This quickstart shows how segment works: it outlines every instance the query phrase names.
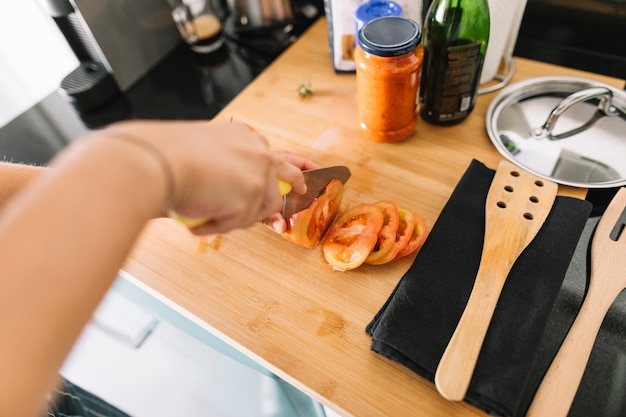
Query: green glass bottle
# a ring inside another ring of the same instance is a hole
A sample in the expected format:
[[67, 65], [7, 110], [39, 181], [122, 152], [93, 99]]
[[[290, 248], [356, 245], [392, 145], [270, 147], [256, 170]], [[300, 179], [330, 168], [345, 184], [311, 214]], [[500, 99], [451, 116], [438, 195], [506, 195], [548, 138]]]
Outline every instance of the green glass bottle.
[[490, 20], [488, 0], [434, 0], [425, 17], [423, 37], [424, 56], [419, 97], [421, 118], [432, 123], [442, 125], [450, 125], [458, 123], [466, 118], [474, 108], [482, 68], [487, 48], [490, 29]]

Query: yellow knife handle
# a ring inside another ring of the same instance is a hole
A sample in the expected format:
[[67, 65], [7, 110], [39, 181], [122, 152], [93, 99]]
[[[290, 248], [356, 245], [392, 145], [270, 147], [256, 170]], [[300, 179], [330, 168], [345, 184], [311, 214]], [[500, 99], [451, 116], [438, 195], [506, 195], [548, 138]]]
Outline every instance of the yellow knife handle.
[[[175, 220], [179, 222], [190, 229], [198, 227], [207, 223], [211, 220], [207, 218], [194, 218], [181, 215], [173, 211], [168, 212], [168, 217]], [[292, 189], [292, 184], [282, 179], [278, 179], [278, 186], [280, 194], [283, 196], [289, 193]]]
[[281, 196], [284, 196], [291, 192], [292, 188], [292, 184], [282, 179], [278, 179], [278, 186]]

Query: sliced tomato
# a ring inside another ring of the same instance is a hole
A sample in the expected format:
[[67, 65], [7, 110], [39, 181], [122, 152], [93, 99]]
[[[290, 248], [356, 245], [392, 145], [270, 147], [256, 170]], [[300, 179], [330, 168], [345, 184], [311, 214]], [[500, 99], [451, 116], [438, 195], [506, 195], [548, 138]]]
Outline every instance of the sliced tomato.
[[286, 218], [287, 228], [282, 236], [294, 243], [308, 248], [312, 248], [318, 245], [322, 239], [338, 213], [342, 201], [344, 186], [338, 179], [333, 179], [326, 187], [323, 193], [313, 201], [309, 207]]
[[415, 226], [415, 218], [413, 212], [403, 207], [397, 207], [399, 218], [399, 223], [392, 247], [382, 256], [372, 262], [367, 262], [373, 265], [380, 265], [388, 263], [394, 260], [399, 252], [405, 247], [409, 240]]
[[395, 203], [388, 201], [378, 201], [380, 202], [373, 203], [382, 210], [384, 217], [384, 223], [378, 235], [377, 241], [372, 251], [364, 262], [373, 264], [387, 254], [393, 246], [396, 240], [396, 235], [399, 224], [399, 216], [398, 209]]
[[397, 259], [408, 255], [418, 250], [424, 243], [426, 239], [428, 232], [428, 225], [427, 221], [424, 217], [417, 213], [413, 212], [413, 216], [415, 217], [415, 225], [409, 240], [405, 247], [398, 252], [395, 259]]
[[323, 242], [323, 253], [326, 260], [335, 270], [345, 271], [355, 269], [363, 263], [376, 244], [380, 230], [384, 222], [384, 215], [381, 209], [373, 204], [364, 203], [355, 206], [337, 217], [331, 226]]

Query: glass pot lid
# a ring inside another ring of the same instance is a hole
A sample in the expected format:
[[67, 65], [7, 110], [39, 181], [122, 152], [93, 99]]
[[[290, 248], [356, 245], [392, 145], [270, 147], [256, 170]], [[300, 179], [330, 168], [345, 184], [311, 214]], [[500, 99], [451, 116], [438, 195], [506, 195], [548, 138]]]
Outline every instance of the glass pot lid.
[[587, 188], [610, 188], [626, 185], [626, 92], [608, 84], [577, 77], [551, 76], [530, 79], [513, 84], [500, 92], [493, 100], [488, 109], [486, 118], [487, 130], [491, 141], [502, 155], [524, 169], [546, 179], [565, 185]]

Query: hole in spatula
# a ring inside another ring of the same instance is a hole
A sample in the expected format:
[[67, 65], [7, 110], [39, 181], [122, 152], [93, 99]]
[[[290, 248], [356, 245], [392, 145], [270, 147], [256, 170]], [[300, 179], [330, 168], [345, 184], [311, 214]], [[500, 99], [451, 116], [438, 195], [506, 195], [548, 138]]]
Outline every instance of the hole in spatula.
[[534, 196], [530, 196], [532, 197], [529, 197], [529, 200], [533, 203], [538, 203], [539, 201], [538, 197]]
[[520, 173], [516, 171], [512, 171], [511, 170], [510, 175], [514, 177], [519, 177], [520, 175]]
[[506, 203], [502, 201], [498, 201], [496, 204], [498, 207], [503, 209], [507, 207]]
[[543, 187], [544, 185], [544, 183], [540, 180], [536, 180], [535, 183], [536, 186], [539, 187]]
[[618, 219], [609, 236], [611, 240], [616, 241], [619, 239], [622, 233], [626, 226], [626, 208], [625, 208]]
[[504, 188], [505, 191], [509, 192], [513, 192], [514, 190], [514, 188], [512, 186], [508, 185], [507, 184]]
[[533, 220], [534, 217], [532, 213], [528, 213], [528, 212], [523, 214], [523, 217], [528, 220]]

